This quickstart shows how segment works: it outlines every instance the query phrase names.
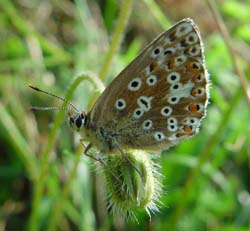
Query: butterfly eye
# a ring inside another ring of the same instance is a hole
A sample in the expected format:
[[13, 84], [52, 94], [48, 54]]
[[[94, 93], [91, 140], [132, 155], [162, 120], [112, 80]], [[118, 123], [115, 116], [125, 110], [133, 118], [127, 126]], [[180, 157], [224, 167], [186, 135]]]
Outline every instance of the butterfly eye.
[[79, 117], [75, 120], [75, 124], [78, 129], [82, 126], [82, 120], [81, 116], [77, 116]]
[[83, 127], [86, 123], [86, 119], [87, 119], [86, 115], [84, 113], [79, 113], [81, 114], [77, 114], [75, 117], [71, 117], [69, 118], [69, 122], [71, 126], [71, 127], [76, 128], [78, 130]]

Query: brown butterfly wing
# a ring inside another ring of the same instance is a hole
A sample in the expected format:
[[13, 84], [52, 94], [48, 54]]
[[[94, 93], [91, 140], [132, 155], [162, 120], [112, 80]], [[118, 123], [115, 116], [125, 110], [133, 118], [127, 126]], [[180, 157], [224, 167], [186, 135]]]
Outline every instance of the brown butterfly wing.
[[135, 59], [115, 78], [98, 99], [90, 113], [90, 120], [92, 124], [103, 129], [108, 136], [112, 136], [121, 147], [145, 149], [163, 149], [175, 144], [182, 138], [192, 136], [197, 132], [201, 119], [204, 117], [208, 99], [208, 77], [205, 66], [202, 41], [197, 27], [191, 19], [184, 19], [165, 32], [160, 35]]

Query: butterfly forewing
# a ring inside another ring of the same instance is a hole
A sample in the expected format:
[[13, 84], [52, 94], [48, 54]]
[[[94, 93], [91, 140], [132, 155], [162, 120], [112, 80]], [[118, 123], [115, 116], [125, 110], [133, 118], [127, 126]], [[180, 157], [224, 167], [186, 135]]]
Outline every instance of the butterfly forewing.
[[176, 143], [182, 138], [189, 137], [197, 133], [200, 121], [204, 117], [208, 99], [208, 77], [205, 66], [202, 41], [197, 27], [191, 19], [184, 19], [159, 36], [134, 60], [114, 79], [99, 98], [90, 113], [90, 119], [97, 127], [101, 127], [108, 134], [122, 147], [148, 149], [154, 149], [167, 148]]

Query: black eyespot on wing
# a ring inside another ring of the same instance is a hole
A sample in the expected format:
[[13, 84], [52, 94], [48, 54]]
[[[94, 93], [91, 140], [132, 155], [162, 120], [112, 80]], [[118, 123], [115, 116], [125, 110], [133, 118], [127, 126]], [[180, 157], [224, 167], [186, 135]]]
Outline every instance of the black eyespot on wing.
[[157, 47], [154, 51], [154, 54], [157, 55], [160, 53], [160, 49], [158, 48]]
[[136, 87], [139, 85], [138, 81], [133, 81], [131, 84], [131, 86], [135, 88]]
[[134, 113], [137, 113], [135, 114], [139, 116], [143, 113], [142, 112], [141, 110], [138, 110]]
[[123, 102], [119, 101], [118, 104], [119, 107], [122, 107], [123, 106]]
[[168, 114], [170, 110], [168, 109], [170, 108], [166, 108], [163, 110], [165, 114]]
[[196, 47], [194, 47], [191, 49], [191, 53], [195, 53], [196, 51]]
[[198, 69], [200, 67], [195, 63], [193, 63], [192, 66], [194, 69]]
[[148, 102], [143, 99], [140, 99], [140, 102], [145, 105], [146, 109], [147, 108], [149, 107]]
[[191, 43], [192, 42], [194, 41], [194, 38], [191, 34], [188, 39]]
[[174, 123], [175, 121], [172, 119], [169, 120], [170, 123]]
[[170, 55], [174, 52], [172, 50], [168, 49], [164, 51], [164, 55]]
[[173, 81], [176, 80], [177, 76], [176, 78], [176, 75], [172, 74], [174, 75], [171, 75], [170, 79]]
[[171, 97], [171, 101], [174, 102], [178, 101], [177, 100], [177, 98], [175, 97]]
[[173, 87], [173, 89], [177, 90], [179, 87], [178, 83], [177, 85], [176, 83]]

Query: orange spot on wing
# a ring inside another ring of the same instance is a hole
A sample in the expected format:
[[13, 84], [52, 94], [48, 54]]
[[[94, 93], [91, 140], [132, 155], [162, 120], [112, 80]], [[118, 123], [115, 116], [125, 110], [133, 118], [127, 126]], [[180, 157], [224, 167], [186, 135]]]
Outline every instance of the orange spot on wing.
[[191, 91], [191, 95], [195, 97], [196, 95], [196, 89], [194, 87]]
[[186, 67], [188, 72], [197, 73], [199, 70], [200, 72], [199, 68], [200, 69], [197, 65], [198, 64], [192, 63], [190, 65], [189, 63]]
[[193, 113], [197, 113], [198, 109], [196, 104], [192, 104], [192, 102], [188, 107], [189, 111], [191, 111]]
[[183, 129], [186, 133], [190, 133], [192, 131], [192, 127], [187, 125], [184, 125]]
[[201, 77], [200, 74], [201, 73], [198, 73], [192, 77], [192, 82], [195, 83], [199, 82]]

